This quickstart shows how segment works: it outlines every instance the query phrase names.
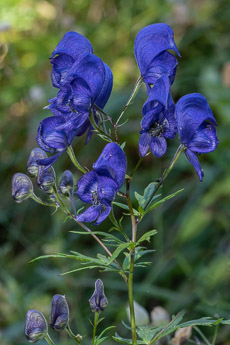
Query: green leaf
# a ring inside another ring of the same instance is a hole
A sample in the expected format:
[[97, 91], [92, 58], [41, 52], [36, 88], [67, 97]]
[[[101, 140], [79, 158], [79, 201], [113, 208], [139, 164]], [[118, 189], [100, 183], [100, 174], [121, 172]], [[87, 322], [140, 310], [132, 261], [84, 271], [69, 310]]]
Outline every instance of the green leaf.
[[[121, 203], [117, 202], [113, 202], [113, 204], [125, 210], [129, 211], [129, 209], [128, 205]], [[137, 210], [133, 208], [134, 215], [136, 216], [140, 216], [140, 214]], [[130, 214], [129, 212], [128, 214]]]
[[67, 257], [66, 254], [60, 253], [56, 253], [58, 254], [52, 254], [40, 256], [33, 259], [28, 262], [30, 263], [40, 260], [50, 258], [65, 258]]
[[222, 324], [230, 325], [230, 319], [228, 320], [222, 320], [221, 323]]
[[108, 262], [107, 265], [108, 265], [114, 261], [122, 251], [130, 246], [130, 243], [128, 242], [124, 243], [123, 243], [119, 245], [113, 253], [111, 257], [110, 257]]
[[150, 238], [155, 235], [157, 234], [157, 230], [151, 230], [147, 232], [142, 236], [141, 237], [137, 242], [139, 244], [144, 241], [146, 241], [150, 242]]
[[151, 211], [155, 208], [159, 206], [168, 200], [174, 197], [178, 194], [182, 192], [185, 189], [181, 189], [176, 192], [167, 196], [159, 201], [150, 206], [146, 211], [145, 209], [145, 214], [146, 214]]
[[[117, 333], [116, 332], [115, 336], [112, 337], [115, 341], [119, 343], [132, 345], [133, 344], [132, 339], [129, 339], [123, 338]], [[137, 340], [137, 344], [143, 344], [143, 345], [146, 343], [140, 340]]]
[[122, 241], [115, 236], [109, 233], [100, 231], [93, 231], [90, 233], [91, 232], [81, 231], [71, 231], [69, 232], [74, 233], [82, 235], [91, 235], [92, 237], [92, 233], [96, 235], [100, 235], [105, 237], [111, 240], [112, 241], [119, 243], [122, 243]]
[[152, 196], [158, 184], [159, 183], [153, 182], [152, 182], [145, 188], [143, 196], [142, 194], [141, 196], [139, 193], [135, 192], [135, 197], [138, 202], [140, 209], [140, 211], [144, 209], [148, 202], [149, 203], [152, 199], [154, 200], [160, 196], [161, 195], [157, 195], [153, 197]]

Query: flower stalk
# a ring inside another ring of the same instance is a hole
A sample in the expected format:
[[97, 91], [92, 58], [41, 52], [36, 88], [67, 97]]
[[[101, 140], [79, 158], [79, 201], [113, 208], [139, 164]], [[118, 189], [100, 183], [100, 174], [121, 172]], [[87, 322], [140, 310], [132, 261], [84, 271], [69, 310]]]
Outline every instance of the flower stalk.
[[93, 333], [92, 341], [92, 345], [95, 345], [96, 343], [96, 332], [98, 323], [99, 313], [100, 312], [95, 312], [94, 320]]

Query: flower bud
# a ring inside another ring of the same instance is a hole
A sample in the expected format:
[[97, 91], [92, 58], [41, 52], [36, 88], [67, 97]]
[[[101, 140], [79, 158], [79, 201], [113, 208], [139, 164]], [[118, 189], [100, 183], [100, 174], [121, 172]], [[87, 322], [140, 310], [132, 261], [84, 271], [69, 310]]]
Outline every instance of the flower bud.
[[36, 310], [29, 310], [26, 315], [25, 333], [26, 337], [29, 342], [34, 343], [40, 340], [47, 334], [48, 330], [48, 328], [46, 320], [42, 313]]
[[72, 193], [74, 185], [74, 181], [72, 172], [68, 170], [66, 170], [62, 175], [61, 180], [59, 185], [59, 189], [62, 194], [67, 197], [69, 197]]
[[92, 311], [95, 312], [100, 312], [104, 311], [105, 307], [108, 305], [108, 301], [104, 293], [104, 287], [103, 283], [99, 278], [95, 283], [95, 290], [93, 294], [89, 300], [90, 306]]
[[52, 194], [53, 192], [53, 187], [55, 183], [55, 173], [53, 167], [47, 168], [44, 166], [39, 166], [38, 168], [38, 172], [37, 181], [39, 188], [48, 194]]
[[31, 176], [36, 177], [38, 174], [38, 167], [37, 160], [44, 159], [48, 158], [46, 152], [39, 148], [35, 148], [31, 151], [27, 164], [27, 171]]
[[69, 309], [65, 296], [57, 294], [53, 296], [51, 308], [50, 326], [53, 330], [57, 331], [60, 331], [65, 329], [69, 321]]
[[152, 323], [155, 326], [161, 326], [168, 323], [170, 321], [170, 317], [168, 312], [167, 311], [167, 310], [160, 306], [155, 306], [157, 307], [154, 307], [150, 314]]
[[12, 195], [14, 199], [17, 203], [20, 203], [29, 198], [30, 198], [33, 192], [33, 186], [32, 182], [28, 176], [22, 173], [17, 173], [13, 175], [12, 182]]

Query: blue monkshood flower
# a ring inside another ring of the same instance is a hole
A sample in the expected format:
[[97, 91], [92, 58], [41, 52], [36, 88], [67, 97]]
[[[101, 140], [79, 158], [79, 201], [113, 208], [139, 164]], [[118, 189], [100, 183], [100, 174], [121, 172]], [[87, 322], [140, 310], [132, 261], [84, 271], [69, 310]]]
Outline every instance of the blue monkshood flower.
[[58, 294], [53, 296], [52, 300], [51, 311], [50, 322], [50, 326], [53, 330], [58, 331], [64, 330], [66, 327], [69, 321], [69, 309], [65, 296]]
[[30, 175], [31, 176], [36, 177], [38, 174], [38, 165], [37, 161], [42, 159], [46, 159], [47, 158], [47, 154], [42, 149], [38, 148], [34, 148], [31, 152], [27, 163], [27, 171]]
[[167, 147], [167, 143], [165, 138], [169, 139], [173, 139], [177, 132], [177, 125], [176, 120], [174, 116], [175, 106], [173, 101], [169, 93], [169, 82], [167, 77], [162, 77], [157, 80], [157, 82], [151, 90], [148, 98], [146, 102], [143, 107], [143, 113], [144, 117], [141, 123], [142, 129], [140, 132], [139, 149], [141, 156], [144, 157], [150, 149], [154, 156], [160, 157], [166, 153]]
[[62, 195], [69, 197], [71, 194], [72, 196], [74, 185], [74, 180], [72, 172], [68, 170], [65, 170], [61, 177], [61, 180], [58, 187], [59, 187], [59, 191], [63, 194]]
[[200, 165], [199, 161], [197, 157], [199, 154], [211, 152], [211, 151], [215, 150], [219, 142], [217, 136], [215, 127], [217, 123], [205, 97], [198, 93], [193, 93], [184, 96], [180, 98], [176, 105], [176, 109], [175, 114], [178, 126], [178, 131], [181, 141], [185, 148], [185, 154], [188, 160], [194, 167], [199, 177], [201, 182], [203, 178], [203, 172]]
[[[105, 64], [96, 56], [92, 54], [86, 54], [69, 69], [65, 77], [65, 82], [58, 93], [56, 97], [50, 100], [50, 104], [48, 107], [55, 116], [62, 116], [65, 118], [66, 124], [63, 125], [63, 129], [70, 126], [76, 130], [76, 136], [82, 136], [88, 129], [89, 131], [87, 142], [88, 142], [92, 134], [92, 128], [89, 117], [91, 111], [95, 117], [96, 111], [94, 105], [98, 106], [99, 108], [103, 109], [111, 93], [113, 82], [113, 76], [109, 67]], [[79, 122], [80, 117], [82, 120]]]
[[20, 203], [27, 199], [31, 197], [33, 193], [33, 186], [32, 182], [28, 176], [22, 173], [17, 173], [13, 175], [12, 182], [12, 196], [14, 200], [18, 203]]
[[81, 222], [95, 222], [96, 225], [100, 224], [109, 214], [112, 208], [111, 204], [124, 181], [127, 164], [125, 154], [118, 144], [114, 143], [110, 143], [105, 146], [99, 158], [93, 166], [93, 170], [87, 173], [78, 181], [77, 185], [78, 189], [76, 193], [82, 201], [92, 205], [81, 214], [77, 215], [76, 219]]
[[29, 310], [26, 315], [25, 332], [26, 337], [29, 342], [34, 343], [42, 339], [47, 335], [48, 329], [47, 323], [45, 318], [43, 314], [40, 312], [36, 310]]
[[66, 74], [75, 62], [80, 60], [84, 54], [93, 53], [93, 49], [91, 44], [88, 39], [78, 33], [70, 31], [66, 33], [53, 52], [51, 56], [51, 63], [53, 67], [51, 75], [51, 79], [54, 87], [60, 88], [65, 78]]
[[53, 192], [53, 188], [55, 184], [55, 178], [56, 180], [55, 173], [55, 172], [52, 166], [51, 167], [47, 167], [40, 165], [38, 171], [37, 181], [38, 187], [46, 193], [48, 194], [52, 194]]
[[175, 77], [176, 70], [177, 66], [177, 59], [170, 53], [166, 50], [171, 50], [175, 51], [178, 56], [180, 56], [179, 52], [174, 41], [172, 29], [166, 24], [162, 23], [156, 23], [143, 28], [137, 35], [135, 41], [134, 50], [136, 59], [142, 76], [147, 85], [147, 89], [149, 84], [154, 84], [156, 80], [160, 77], [164, 75], [170, 79], [170, 83], [172, 84]]
[[108, 301], [104, 293], [104, 286], [102, 280], [98, 279], [95, 283], [95, 290], [93, 294], [89, 300], [90, 306], [92, 311], [95, 312], [102, 312], [107, 307], [108, 303]]

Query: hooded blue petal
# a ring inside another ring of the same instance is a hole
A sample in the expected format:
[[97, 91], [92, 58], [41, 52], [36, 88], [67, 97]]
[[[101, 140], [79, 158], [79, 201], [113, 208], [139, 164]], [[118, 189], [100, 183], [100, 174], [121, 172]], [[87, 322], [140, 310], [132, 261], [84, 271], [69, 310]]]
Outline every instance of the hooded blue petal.
[[95, 103], [99, 108], [103, 109], [107, 102], [110, 96], [112, 90], [113, 84], [113, 76], [112, 72], [110, 68], [107, 64], [104, 63], [105, 71], [105, 77], [104, 81], [103, 86], [100, 93], [95, 102]]
[[205, 121], [198, 129], [193, 136], [187, 146], [189, 149], [195, 152], [202, 153], [207, 153], [212, 151], [215, 150], [219, 142], [217, 136], [216, 132], [216, 128], [211, 124], [210, 123]]
[[112, 208], [111, 206], [107, 206], [106, 208], [102, 208], [101, 212], [96, 222], [95, 221], [95, 225], [99, 225], [101, 223], [107, 218], [110, 213]]
[[158, 113], [159, 112], [168, 107], [168, 103], [169, 97], [170, 86], [168, 77], [163, 76], [157, 80], [150, 92], [148, 98], [143, 107], [143, 115], [144, 115], [149, 111], [154, 111]]
[[92, 205], [94, 206], [90, 206], [90, 207], [80, 214], [76, 216], [76, 220], [80, 222], [95, 222], [98, 218], [102, 212], [102, 205]]
[[95, 171], [90, 171], [85, 174], [78, 180], [77, 185], [77, 191], [76, 193], [80, 199], [84, 202], [88, 203], [92, 203], [92, 193], [97, 191], [98, 180], [98, 176]]
[[105, 167], [112, 168], [115, 173], [114, 179], [117, 183], [118, 184], [118, 188], [120, 188], [123, 183], [125, 176], [127, 166], [126, 157], [124, 152], [118, 144], [114, 143], [110, 143], [105, 146], [105, 147], [97, 161], [93, 164], [93, 168], [95, 171], [99, 170], [103, 167]]
[[98, 197], [103, 205], [109, 206], [110, 205], [119, 189], [118, 186], [118, 184], [112, 179], [105, 176], [101, 176], [98, 182], [97, 193], [98, 193]]
[[175, 51], [179, 57], [180, 56], [173, 37], [173, 32], [171, 28], [166, 24], [162, 23], [153, 24], [146, 27], [141, 30], [136, 37], [135, 42], [134, 49], [137, 62], [142, 76], [144, 76], [148, 70], [154, 58], [161, 53], [165, 51], [170, 49]]
[[203, 170], [202, 170], [198, 159], [196, 154], [190, 150], [189, 149], [185, 151], [185, 155], [189, 162], [192, 164], [196, 171], [201, 182], [203, 180], [203, 176], [204, 176]]
[[198, 127], [205, 121], [210, 121], [213, 125], [217, 125], [216, 121], [210, 108], [207, 101], [204, 96], [198, 93], [193, 93], [184, 96], [180, 98], [176, 105], [176, 109], [175, 114], [178, 125], [178, 130], [181, 140], [183, 144], [187, 145], [195, 133], [198, 129]]

